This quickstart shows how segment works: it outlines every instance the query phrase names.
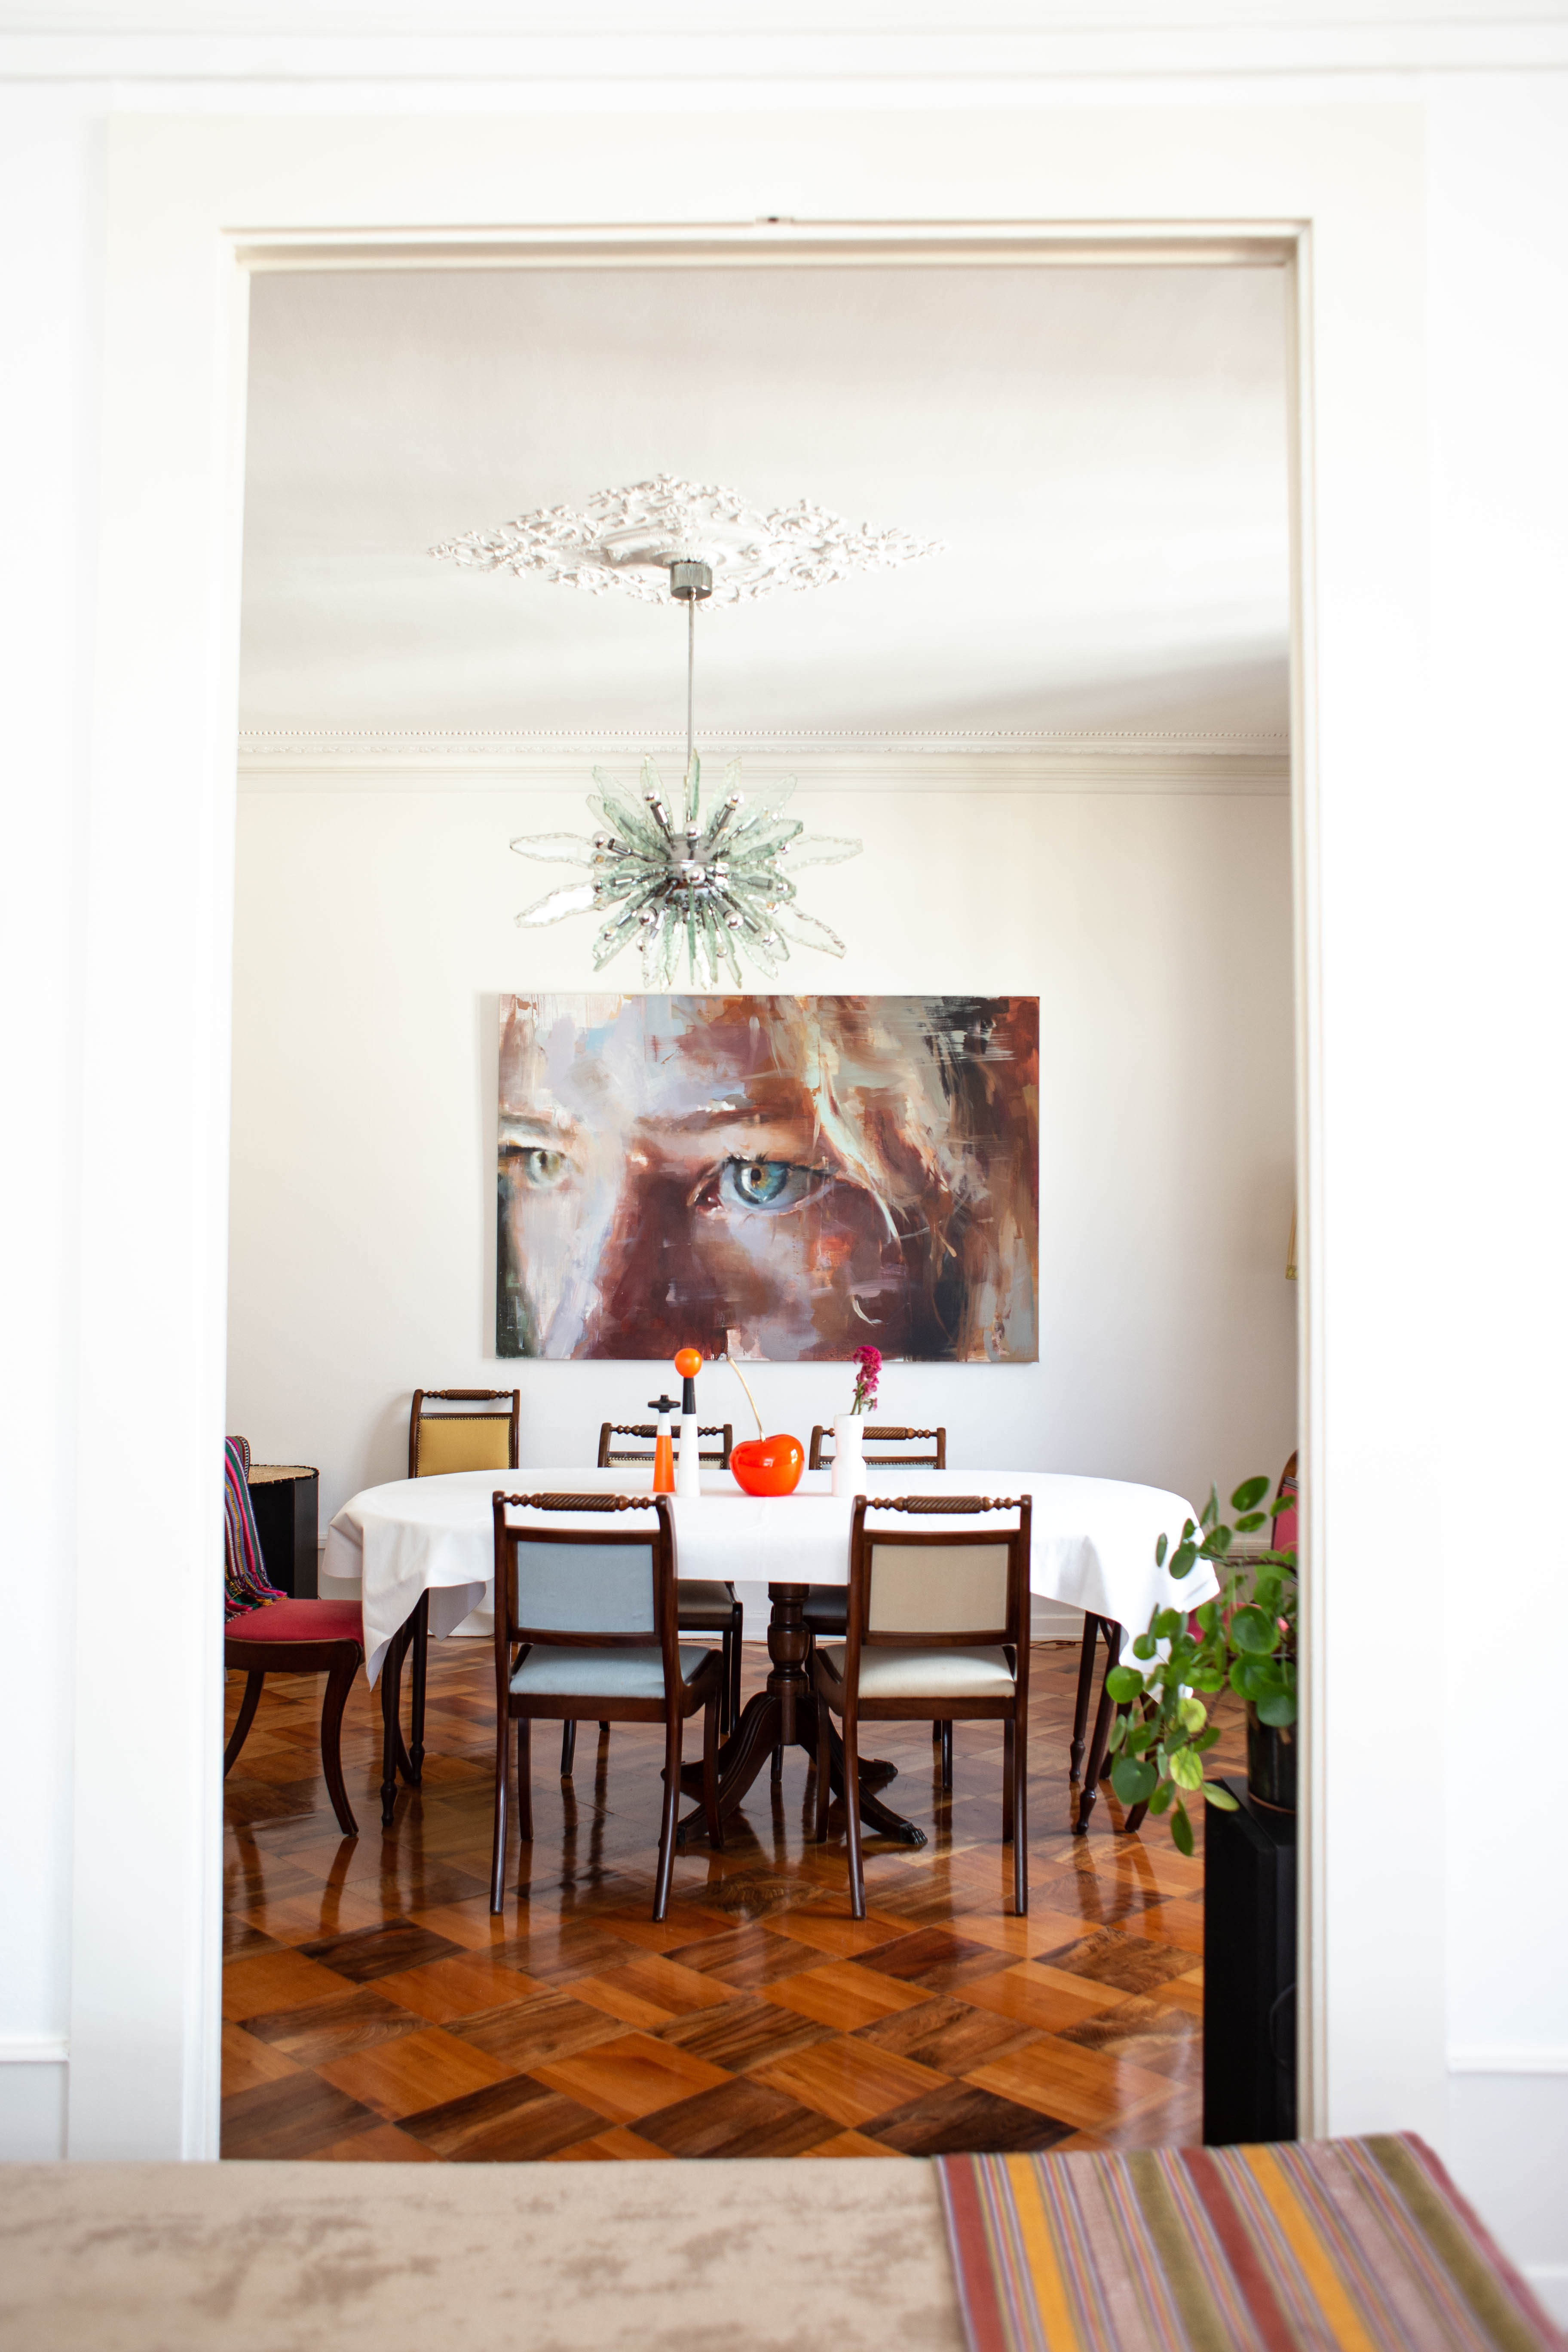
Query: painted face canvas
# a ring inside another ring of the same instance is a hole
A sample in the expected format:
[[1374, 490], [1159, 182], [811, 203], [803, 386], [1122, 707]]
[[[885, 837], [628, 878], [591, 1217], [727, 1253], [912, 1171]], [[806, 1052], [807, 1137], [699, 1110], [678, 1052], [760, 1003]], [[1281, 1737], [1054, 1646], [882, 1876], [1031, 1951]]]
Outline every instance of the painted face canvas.
[[952, 1362], [1034, 1360], [1037, 1353], [1038, 999], [1016, 996], [605, 995], [516, 995], [500, 999], [497, 1347], [500, 1356], [661, 1360], [687, 1343], [746, 1360], [845, 1360], [868, 1341], [893, 1359]]

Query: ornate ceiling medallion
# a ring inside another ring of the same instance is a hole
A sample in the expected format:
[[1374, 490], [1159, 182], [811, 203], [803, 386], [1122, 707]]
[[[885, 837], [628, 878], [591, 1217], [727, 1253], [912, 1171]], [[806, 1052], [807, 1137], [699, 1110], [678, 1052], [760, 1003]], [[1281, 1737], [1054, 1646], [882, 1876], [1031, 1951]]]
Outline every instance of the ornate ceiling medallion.
[[468, 568], [534, 576], [597, 594], [615, 588], [646, 601], [661, 602], [668, 593], [668, 566], [682, 559], [705, 562], [713, 572], [712, 602], [721, 604], [747, 601], [784, 589], [800, 590], [830, 584], [866, 571], [892, 568], [941, 551], [898, 530], [858, 526], [805, 501], [766, 513], [723, 486], [692, 484], [662, 473], [650, 480], [594, 495], [581, 512], [563, 507], [545, 509], [440, 543], [430, 553]]

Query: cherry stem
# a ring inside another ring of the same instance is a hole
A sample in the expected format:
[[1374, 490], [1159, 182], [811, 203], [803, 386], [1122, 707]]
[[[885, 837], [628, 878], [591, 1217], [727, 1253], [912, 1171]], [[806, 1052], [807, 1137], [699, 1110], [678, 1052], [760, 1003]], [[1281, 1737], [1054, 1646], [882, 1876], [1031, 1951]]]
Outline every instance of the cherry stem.
[[733, 1358], [727, 1356], [725, 1360], [739, 1381], [746, 1396], [756, 1423], [759, 1441], [763, 1435], [763, 1424], [750, 1388]]

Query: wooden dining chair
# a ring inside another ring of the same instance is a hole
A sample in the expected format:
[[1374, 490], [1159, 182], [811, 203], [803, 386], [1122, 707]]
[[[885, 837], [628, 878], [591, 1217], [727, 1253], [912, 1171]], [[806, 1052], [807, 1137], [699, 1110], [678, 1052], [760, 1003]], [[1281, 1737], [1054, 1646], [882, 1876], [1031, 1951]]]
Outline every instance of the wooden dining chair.
[[[521, 1391], [453, 1389], [414, 1391], [409, 1417], [408, 1478], [483, 1470], [516, 1470], [520, 1463]], [[428, 1594], [423, 1592], [406, 1623], [389, 1646], [382, 1673], [389, 1677], [393, 1720], [399, 1719], [401, 1679], [405, 1660], [412, 1653], [410, 1736], [406, 1750], [414, 1785], [422, 1780], [428, 1651]], [[384, 1824], [392, 1819], [392, 1782], [384, 1780]]]
[[[512, 1725], [517, 1727], [520, 1835], [531, 1843], [531, 1725], [534, 1719], [661, 1723], [665, 1726], [664, 1789], [653, 1919], [662, 1921], [668, 1905], [680, 1786], [683, 1722], [700, 1708], [703, 1711], [703, 1805], [710, 1843], [722, 1848], [717, 1774], [718, 1721], [724, 1677], [719, 1652], [681, 1643], [678, 1621], [674, 1520], [668, 1496], [505, 1493], [493, 1496], [497, 1731], [490, 1912], [502, 1911]], [[656, 1523], [626, 1529], [552, 1526], [558, 1515], [650, 1513]], [[516, 1524], [507, 1512], [521, 1509], [545, 1516]]]
[[[1078, 1784], [1086, 1745], [1085, 1735], [1098, 1644], [1102, 1639], [1106, 1648], [1105, 1670], [1092, 1734], [1089, 1740], [1088, 1768], [1081, 1785], [1073, 1833], [1086, 1833], [1100, 1782], [1110, 1779], [1109, 1733], [1115, 1707], [1105, 1687], [1105, 1679], [1119, 1662], [1126, 1631], [1113, 1621], [1085, 1612], [1072, 1734], [1069, 1748], [1069, 1785]], [[1297, 1536], [1298, 1453], [1293, 1451], [1280, 1475], [1275, 1496], [1287, 1507], [1275, 1514], [1271, 1525], [1271, 1548], [1293, 1548]], [[1123, 1822], [1123, 1833], [1135, 1833], [1146, 1817], [1147, 1804], [1141, 1802], [1131, 1809]], [[1234, 1563], [1246, 1561], [1247, 1549], [1237, 1547], [1228, 1557]]]
[[[597, 1459], [597, 1467], [646, 1466], [652, 1469], [658, 1424], [613, 1424], [607, 1422], [601, 1424]], [[699, 1449], [700, 1464], [728, 1470], [732, 1448], [732, 1424], [699, 1425], [699, 1438], [719, 1438], [720, 1444], [716, 1449]], [[671, 1430], [678, 1461], [679, 1454], [679, 1423]], [[639, 1441], [637, 1444], [618, 1447], [614, 1443], [617, 1438]]]
[[[409, 1419], [408, 1477], [487, 1469], [517, 1469], [520, 1458], [521, 1391], [455, 1390], [414, 1391]], [[433, 1403], [439, 1408], [435, 1413], [426, 1409]], [[455, 1406], [479, 1410], [451, 1410]]]
[[[681, 1635], [717, 1634], [721, 1640], [725, 1683], [721, 1718], [721, 1731], [727, 1736], [739, 1717], [744, 1609], [736, 1597], [732, 1582], [717, 1580], [683, 1580], [678, 1586], [679, 1624]], [[647, 1466], [651, 1475], [657, 1424], [612, 1424], [606, 1422], [600, 1426], [597, 1467]], [[699, 1436], [720, 1439], [718, 1450], [700, 1450], [700, 1463], [728, 1470], [732, 1445], [732, 1424], [700, 1425]], [[571, 1776], [574, 1760], [575, 1722], [569, 1722], [563, 1727], [561, 1768], [563, 1777]], [[616, 1446], [616, 1438], [640, 1441], [636, 1446]], [[674, 1448], [679, 1461], [679, 1435]]]
[[226, 1438], [225, 1594], [225, 1669], [246, 1673], [247, 1683], [238, 1715], [222, 1760], [225, 1780], [247, 1742], [268, 1673], [327, 1675], [319, 1737], [322, 1772], [338, 1825], [346, 1838], [357, 1835], [357, 1822], [348, 1799], [341, 1764], [341, 1726], [347, 1696], [364, 1656], [360, 1605], [354, 1601], [289, 1597], [271, 1586], [266, 1575], [247, 1483], [251, 1450], [243, 1437]]
[[[946, 1425], [922, 1429], [868, 1422], [864, 1436], [883, 1450], [862, 1456], [868, 1469], [946, 1468]], [[843, 1639], [846, 1630], [847, 1589], [842, 1586], [811, 1586], [804, 1608], [805, 1621], [816, 1640]], [[832, 1467], [831, 1430], [818, 1423], [812, 1430], [807, 1467], [814, 1470]], [[943, 1787], [952, 1786], [952, 1723], [933, 1721], [932, 1740], [941, 1748]], [[931, 1450], [923, 1452], [912, 1450], [923, 1444]]]
[[[858, 1803], [858, 1727], [861, 1721], [998, 1719], [1004, 1722], [1003, 1841], [1013, 1843], [1015, 1911], [1022, 1916], [1027, 1910], [1026, 1783], [1031, 1499], [920, 1495], [886, 1500], [861, 1496], [856, 1501], [851, 1533], [846, 1641], [816, 1647], [810, 1664], [818, 1706], [816, 1840], [826, 1839], [830, 1796], [830, 1713], [841, 1718], [851, 1914], [865, 1917], [863, 1856]], [[868, 1513], [887, 1511], [924, 1518], [1017, 1511], [1015, 1527], [889, 1530], [867, 1526]]]
[[[863, 1439], [884, 1450], [862, 1455], [868, 1467], [927, 1467], [941, 1470], [946, 1467], [946, 1426], [924, 1429], [867, 1422]], [[812, 1428], [807, 1467], [813, 1471], [832, 1467], [831, 1428], [818, 1423]], [[922, 1444], [931, 1447], [926, 1453], [910, 1450]]]

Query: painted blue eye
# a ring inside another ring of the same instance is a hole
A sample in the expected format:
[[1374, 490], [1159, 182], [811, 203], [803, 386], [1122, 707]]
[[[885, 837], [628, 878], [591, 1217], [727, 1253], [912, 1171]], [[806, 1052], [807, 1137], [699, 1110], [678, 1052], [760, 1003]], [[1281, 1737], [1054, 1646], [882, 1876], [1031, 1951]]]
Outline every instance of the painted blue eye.
[[564, 1181], [570, 1172], [571, 1164], [567, 1154], [538, 1147], [512, 1152], [511, 1156], [514, 1168], [529, 1188], [545, 1191], [556, 1189]]
[[793, 1163], [767, 1160], [746, 1160], [735, 1159], [725, 1162], [720, 1175], [720, 1197], [725, 1205], [776, 1213], [795, 1207], [820, 1187], [822, 1180], [816, 1171]]

